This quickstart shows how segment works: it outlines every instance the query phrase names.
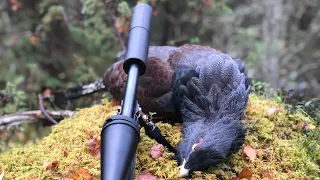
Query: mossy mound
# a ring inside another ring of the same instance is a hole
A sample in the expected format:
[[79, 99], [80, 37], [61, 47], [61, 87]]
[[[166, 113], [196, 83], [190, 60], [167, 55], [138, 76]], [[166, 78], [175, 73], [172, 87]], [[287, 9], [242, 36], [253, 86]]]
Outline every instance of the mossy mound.
[[[301, 111], [294, 114], [290, 114], [280, 105], [271, 100], [266, 100], [259, 96], [251, 95], [248, 106], [245, 112], [247, 119], [242, 121], [248, 129], [245, 146], [249, 146], [254, 149], [257, 157], [249, 159], [243, 149], [229, 158], [223, 163], [204, 172], [196, 172], [192, 175], [192, 179], [235, 179], [239, 178], [264, 179], [295, 179], [304, 178], [317, 179], [320, 175], [320, 148], [319, 144], [312, 134], [319, 131], [319, 127], [308, 128], [310, 124], [314, 124], [313, 120]], [[100, 179], [100, 160], [99, 151], [100, 133], [103, 122], [115, 112], [115, 106], [111, 103], [105, 102], [104, 105], [97, 105], [93, 107], [80, 110], [75, 117], [69, 118], [62, 121], [57, 125], [53, 127], [51, 134], [36, 144], [23, 148], [14, 149], [0, 155], [0, 169], [5, 171], [4, 179]], [[150, 152], [151, 147], [157, 143], [149, 138], [141, 130], [141, 141], [138, 146], [137, 155], [136, 176], [146, 168], [159, 179], [179, 179], [178, 176], [179, 169], [176, 162], [172, 160], [173, 154], [165, 150], [163, 156], [157, 159], [152, 158]], [[158, 123], [159, 128], [169, 141], [175, 146], [179, 143], [182, 137], [180, 125], [172, 126], [168, 124]]]

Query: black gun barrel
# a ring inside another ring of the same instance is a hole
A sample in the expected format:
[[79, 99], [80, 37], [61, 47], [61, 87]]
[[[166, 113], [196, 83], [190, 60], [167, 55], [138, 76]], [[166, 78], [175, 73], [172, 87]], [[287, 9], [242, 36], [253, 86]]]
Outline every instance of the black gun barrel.
[[113, 116], [104, 123], [101, 134], [101, 179], [106, 180], [134, 180], [135, 160], [135, 155], [140, 136], [140, 128], [138, 120], [135, 117], [135, 113], [138, 112], [136, 97], [135, 99], [139, 75], [143, 75], [146, 69], [149, 43], [149, 31], [152, 12], [152, 8], [146, 4], [138, 4], [134, 9], [130, 28], [129, 39], [125, 63], [123, 68], [128, 75], [128, 79], [126, 89], [124, 100], [122, 106], [120, 115]]
[[139, 4], [134, 8], [133, 17], [130, 26], [130, 31], [126, 56], [126, 60], [123, 66], [125, 72], [128, 74], [130, 65], [134, 63], [138, 65], [140, 70], [139, 74], [142, 75], [145, 73], [146, 69], [146, 64], [148, 55], [149, 41], [149, 31], [151, 22], [152, 14], [152, 9], [149, 5], [145, 4]]

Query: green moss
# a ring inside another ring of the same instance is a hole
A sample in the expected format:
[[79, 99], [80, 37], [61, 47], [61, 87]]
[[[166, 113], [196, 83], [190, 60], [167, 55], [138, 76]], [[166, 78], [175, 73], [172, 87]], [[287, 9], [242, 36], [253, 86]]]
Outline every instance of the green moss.
[[256, 124], [257, 130], [260, 135], [261, 138], [268, 139], [272, 139], [273, 134], [271, 133], [274, 131], [275, 125], [273, 122], [266, 118], [262, 118], [258, 120], [257, 120]]
[[[319, 131], [319, 127], [306, 132], [301, 124], [312, 123], [315, 121], [302, 112], [291, 114], [284, 109], [283, 106], [271, 100], [267, 100], [259, 96], [251, 95], [245, 114], [247, 119], [243, 121], [248, 130], [246, 138], [245, 146], [250, 146], [257, 151], [257, 156], [254, 160], [250, 160], [244, 154], [243, 149], [233, 155], [224, 162], [215, 167], [210, 168], [207, 172], [195, 172], [192, 178], [207, 179], [218, 179], [216, 178], [228, 179], [238, 175], [244, 168], [248, 168], [253, 174], [251, 179], [295, 179], [304, 178], [317, 179], [320, 175], [320, 148], [319, 143], [315, 137], [315, 133]], [[85, 169], [89, 172], [89, 175], [83, 174], [82, 179], [100, 179], [100, 157], [93, 156], [86, 144], [90, 140], [96, 138], [97, 142], [96, 147], [99, 148], [100, 134], [101, 128], [105, 119], [112, 115], [115, 111], [115, 106], [111, 103], [106, 102], [104, 105], [97, 105], [93, 107], [80, 110], [75, 117], [63, 120], [60, 124], [52, 128], [52, 133], [36, 144], [23, 148], [18, 148], [0, 155], [0, 169], [5, 170], [5, 179], [61, 179], [61, 177], [76, 179], [77, 174], [84, 171], [78, 171]], [[147, 137], [142, 129], [141, 134], [141, 141], [138, 146], [137, 153], [136, 176], [145, 169], [148, 169], [160, 179], [179, 179], [178, 176], [179, 169], [176, 161], [172, 160], [173, 154], [165, 150], [163, 156], [158, 159], [152, 159], [150, 152], [151, 147], [157, 143]], [[182, 137], [180, 124], [173, 126], [159, 122], [158, 125], [167, 138], [174, 146], [178, 145]], [[42, 166], [47, 161], [57, 161], [57, 165], [45, 171]], [[268, 109], [275, 107], [279, 110], [268, 116]], [[300, 123], [301, 127], [293, 129], [292, 126]]]

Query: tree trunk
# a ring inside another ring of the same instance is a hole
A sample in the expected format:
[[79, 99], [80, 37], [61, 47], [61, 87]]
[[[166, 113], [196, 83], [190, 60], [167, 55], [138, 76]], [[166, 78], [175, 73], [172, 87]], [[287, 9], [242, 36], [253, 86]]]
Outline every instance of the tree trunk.
[[279, 84], [280, 68], [280, 63], [279, 63], [282, 52], [284, 46], [286, 30], [286, 24], [288, 20], [289, 14], [285, 12], [285, 5], [284, 0], [269, 0], [267, 1], [263, 1], [263, 5], [265, 13], [262, 24], [262, 40], [264, 48], [260, 61], [262, 72], [263, 77], [265, 81], [269, 83], [271, 88], [278, 88]]

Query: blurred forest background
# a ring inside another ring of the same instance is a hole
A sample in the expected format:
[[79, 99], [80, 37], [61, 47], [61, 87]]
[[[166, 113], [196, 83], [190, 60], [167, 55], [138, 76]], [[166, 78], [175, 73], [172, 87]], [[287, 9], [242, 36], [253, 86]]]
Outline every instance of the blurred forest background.
[[[132, 8], [137, 4], [136, 0], [119, 1], [85, 0], [0, 0], [0, 116], [12, 113], [39, 109], [38, 94], [43, 93], [48, 89], [55, 89], [73, 87], [100, 79], [109, 65], [116, 60], [118, 55], [125, 50]], [[150, 44], [154, 45], [171, 45], [178, 46], [187, 43], [192, 43], [211, 46], [229, 54], [234, 57], [239, 57], [246, 63], [249, 75], [255, 82], [259, 81], [267, 83], [269, 87], [276, 89], [280, 88], [297, 90], [304, 99], [308, 99], [320, 96], [320, 0], [151, 0], [137, 2], [147, 2], [154, 8]], [[75, 107], [87, 106], [101, 99], [101, 95], [93, 95], [81, 99]], [[11, 136], [6, 132], [6, 137]]]

